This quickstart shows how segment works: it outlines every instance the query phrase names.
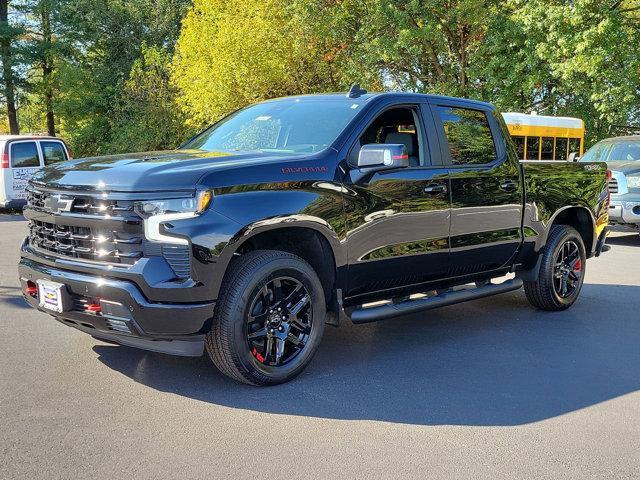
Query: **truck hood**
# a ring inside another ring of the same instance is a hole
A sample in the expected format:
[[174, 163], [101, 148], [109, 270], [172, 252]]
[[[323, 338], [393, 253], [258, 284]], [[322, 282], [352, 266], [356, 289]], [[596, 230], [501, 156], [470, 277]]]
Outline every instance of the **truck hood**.
[[626, 175], [640, 173], [640, 161], [612, 161], [606, 163], [609, 170], [620, 172]]
[[34, 184], [56, 189], [113, 191], [129, 192], [178, 191], [193, 191], [199, 179], [205, 174], [213, 171], [257, 164], [273, 163], [301, 157], [296, 155], [278, 153], [248, 152], [237, 153], [229, 152], [214, 152], [198, 150], [172, 150], [85, 158], [62, 163], [44, 168], [36, 173], [31, 180]]

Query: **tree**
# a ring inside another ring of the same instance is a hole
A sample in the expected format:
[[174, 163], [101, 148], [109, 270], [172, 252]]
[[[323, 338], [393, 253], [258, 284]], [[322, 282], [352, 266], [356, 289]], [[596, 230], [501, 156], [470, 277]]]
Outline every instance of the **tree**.
[[9, 4], [9, 0], [0, 0], [0, 55], [2, 62], [2, 70], [3, 86], [2, 91], [5, 101], [10, 134], [19, 134], [20, 131], [16, 108], [15, 81], [14, 77], [12, 43], [14, 39], [20, 31], [20, 29], [11, 27], [8, 20]]
[[[180, 30], [180, 21], [190, 0], [140, 0], [136, 2], [77, 0], [67, 2], [63, 11], [64, 22], [62, 33], [73, 49], [60, 67], [57, 75], [60, 88], [58, 115], [62, 120], [65, 135], [69, 140], [75, 153], [82, 155], [95, 155], [142, 149], [149, 144], [148, 136], [139, 137], [141, 143], [135, 143], [135, 137], [120, 129], [127, 128], [141, 132], [142, 125], [149, 121], [140, 105], [146, 95], [155, 103], [155, 116], [177, 108], [172, 104], [161, 109], [157, 109], [159, 99], [153, 91], [143, 92], [138, 88], [132, 98], [131, 85], [126, 86], [131, 77], [140, 78], [140, 69], [150, 68], [149, 75], [155, 75], [156, 65], [147, 65], [144, 55], [147, 49], [159, 48], [170, 57]], [[156, 116], [155, 121], [159, 124], [173, 125], [174, 120]], [[134, 129], [134, 113], [139, 112], [138, 123]], [[141, 83], [152, 89], [154, 82]], [[126, 101], [133, 101], [131, 108], [126, 108]], [[165, 140], [158, 138], [153, 143], [160, 144]]]
[[498, 104], [499, 108], [526, 111], [535, 110], [545, 114], [578, 116], [586, 121], [588, 139], [592, 142], [607, 135], [609, 126], [614, 123], [628, 123], [638, 119], [640, 112], [640, 59], [637, 54], [640, 43], [637, 12], [640, 8], [640, 2], [604, 2], [600, 0], [558, 0], [551, 2], [540, 0], [508, 0], [494, 15], [489, 34], [480, 51], [474, 72], [480, 80], [482, 96]]
[[176, 148], [185, 136], [184, 119], [179, 109], [175, 106], [176, 89], [170, 82], [169, 64], [171, 60], [171, 54], [163, 47], [149, 47], [143, 44], [141, 57], [135, 61], [114, 109], [112, 118], [113, 136], [110, 144], [114, 151], [155, 150]]
[[37, 69], [32, 87], [38, 90], [42, 97], [48, 135], [55, 136], [56, 131], [54, 107], [55, 97], [54, 77], [56, 65], [60, 61], [59, 57], [61, 52], [54, 31], [54, 23], [60, 8], [60, 0], [38, 0], [36, 1], [24, 1], [21, 7], [28, 19], [27, 34], [32, 68]]
[[377, 0], [337, 0], [330, 2], [322, 0], [305, 1], [297, 3], [307, 14], [307, 25], [331, 36], [333, 45], [344, 45], [341, 57], [355, 77], [370, 79], [377, 77], [382, 84], [388, 88], [422, 92], [426, 91], [465, 96], [473, 93], [474, 87], [469, 70], [472, 61], [487, 32], [491, 11], [498, 2], [493, 0], [396, 0], [382, 2]]
[[196, 0], [183, 21], [181, 34], [178, 42], [172, 71], [175, 84], [180, 88], [179, 104], [188, 116], [188, 124], [193, 128], [198, 128], [219, 118], [228, 112], [262, 99], [294, 94], [331, 90], [337, 88], [336, 74], [323, 57], [323, 51], [312, 37], [301, 27], [300, 18], [293, 9], [289, 8], [285, 0], [266, 0], [259, 2], [251, 0]]

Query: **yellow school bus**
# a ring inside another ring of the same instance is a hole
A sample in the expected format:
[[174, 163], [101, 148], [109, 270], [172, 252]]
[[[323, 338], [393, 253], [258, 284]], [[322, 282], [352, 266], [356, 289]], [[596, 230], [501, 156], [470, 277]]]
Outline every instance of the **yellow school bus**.
[[558, 117], [508, 112], [503, 114], [507, 126], [517, 148], [520, 160], [568, 160], [571, 152], [583, 156], [585, 128], [582, 119], [567, 117]]

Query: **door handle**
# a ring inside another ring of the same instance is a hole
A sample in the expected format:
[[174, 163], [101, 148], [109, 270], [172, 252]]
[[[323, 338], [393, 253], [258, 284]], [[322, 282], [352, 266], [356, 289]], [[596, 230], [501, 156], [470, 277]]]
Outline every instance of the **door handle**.
[[437, 184], [437, 185], [428, 186], [424, 188], [424, 193], [434, 195], [447, 193], [447, 189], [446, 185], [441, 184]]
[[519, 185], [515, 182], [511, 180], [507, 180], [500, 183], [500, 188], [505, 191], [513, 191], [517, 189]]

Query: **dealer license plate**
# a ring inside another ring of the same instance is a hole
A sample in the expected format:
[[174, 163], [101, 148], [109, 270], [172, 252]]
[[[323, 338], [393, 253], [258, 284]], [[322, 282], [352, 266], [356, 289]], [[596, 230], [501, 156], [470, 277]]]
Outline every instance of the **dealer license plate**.
[[37, 280], [39, 303], [40, 307], [60, 313], [63, 313], [63, 291], [64, 285], [59, 283], [42, 280]]

